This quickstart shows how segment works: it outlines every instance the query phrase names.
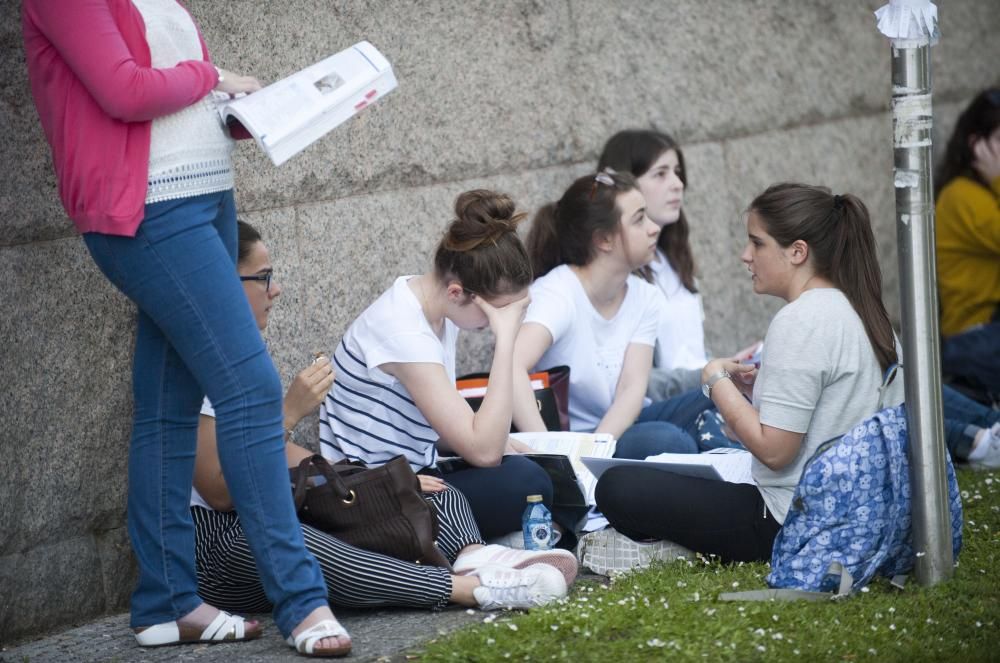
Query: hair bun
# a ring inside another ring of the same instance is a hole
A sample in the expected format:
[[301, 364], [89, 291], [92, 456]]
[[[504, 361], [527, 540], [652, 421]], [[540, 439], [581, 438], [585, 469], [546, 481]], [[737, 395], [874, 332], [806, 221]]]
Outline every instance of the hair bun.
[[504, 234], [516, 232], [517, 225], [527, 216], [523, 213], [517, 213], [514, 201], [507, 195], [483, 189], [478, 189], [462, 193], [455, 202], [455, 219], [451, 224], [443, 240], [443, 245], [447, 250], [462, 252], [473, 250], [485, 243], [496, 243]]

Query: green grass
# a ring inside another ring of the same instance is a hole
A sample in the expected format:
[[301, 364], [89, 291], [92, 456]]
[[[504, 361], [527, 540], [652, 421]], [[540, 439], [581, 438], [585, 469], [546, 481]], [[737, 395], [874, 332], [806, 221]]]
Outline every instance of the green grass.
[[562, 603], [527, 613], [486, 613], [482, 623], [433, 641], [409, 656], [424, 661], [597, 661], [618, 662], [642, 660], [775, 661], [1000, 661], [1000, 584], [997, 569], [1000, 558], [1000, 472], [983, 473], [959, 472], [965, 513], [964, 546], [953, 579], [932, 588], [919, 587], [912, 576], [904, 591], [892, 588], [885, 579], [877, 579], [865, 591], [839, 602], [721, 602], [716, 599], [721, 592], [765, 588], [766, 563], [725, 566], [703, 560], [656, 565], [647, 570], [622, 576], [611, 582], [580, 582]]

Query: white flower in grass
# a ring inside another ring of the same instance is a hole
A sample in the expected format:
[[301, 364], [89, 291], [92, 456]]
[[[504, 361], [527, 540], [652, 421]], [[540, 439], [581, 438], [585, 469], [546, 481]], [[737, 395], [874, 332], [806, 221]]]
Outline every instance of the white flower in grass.
[[509, 625], [508, 623], [508, 628], [512, 631], [516, 631], [519, 629], [518, 628], [517, 624], [511, 623]]
[[772, 634], [772, 639], [775, 640], [783, 640], [783, 634], [779, 632], [777, 633]]
[[767, 648], [763, 645], [757, 645], [756, 649], [761, 652], [766, 652], [767, 650]]
[[655, 647], [660, 648], [664, 647], [667, 644], [658, 638], [654, 638], [647, 641], [646, 644], [651, 647]]
[[775, 622], [777, 622], [779, 621], [779, 617], [777, 614], [773, 614], [772, 616], [772, 620]]
[[496, 641], [495, 640], [494, 638], [487, 638], [486, 643], [488, 645], [494, 645]]
[[877, 650], [874, 648], [870, 648], [867, 650], [870, 655], [877, 655]]
[[734, 588], [738, 588], [740, 583], [738, 581], [734, 581], [731, 586]]
[[553, 631], [557, 631], [559, 628], [559, 626], [555, 624], [554, 624], [550, 626], [550, 629]]
[[765, 635], [765, 631], [761, 628], [758, 628], [753, 631], [754, 635], [759, 637]]

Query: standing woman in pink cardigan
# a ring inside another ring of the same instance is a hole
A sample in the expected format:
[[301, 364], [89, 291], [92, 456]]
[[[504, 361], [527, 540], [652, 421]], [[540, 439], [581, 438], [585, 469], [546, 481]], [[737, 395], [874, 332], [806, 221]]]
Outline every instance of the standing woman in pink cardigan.
[[350, 651], [350, 639], [329, 610], [320, 567], [305, 548], [290, 494], [284, 455], [281, 383], [264, 345], [235, 270], [237, 230], [233, 195], [232, 142], [214, 108], [213, 93], [251, 93], [261, 88], [257, 80], [216, 69], [190, 14], [174, 0], [23, 0], [22, 28], [32, 94], [51, 149], [62, 202], [101, 272], [138, 307], [138, 319], [133, 371], [134, 419], [129, 458], [128, 528], [140, 571], [133, 597], [131, 623], [140, 646], [247, 639], [261, 635], [261, 625], [220, 611], [202, 602], [197, 593], [193, 526], [189, 509], [200, 404], [205, 395], [215, 404], [220, 461], [279, 629], [299, 652], [319, 656], [344, 655]]

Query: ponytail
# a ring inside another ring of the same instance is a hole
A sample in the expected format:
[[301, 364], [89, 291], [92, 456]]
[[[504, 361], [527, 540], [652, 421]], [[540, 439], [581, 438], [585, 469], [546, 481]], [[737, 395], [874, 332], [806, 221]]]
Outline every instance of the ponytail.
[[459, 195], [455, 203], [455, 217], [436, 249], [434, 260], [435, 272], [440, 279], [457, 278], [465, 289], [488, 298], [519, 291], [528, 286], [532, 280], [531, 264], [524, 246], [517, 234], [517, 225], [526, 218], [526, 213], [517, 212], [515, 204], [509, 196], [486, 190], [472, 190]]
[[806, 242], [816, 274], [828, 280], [844, 293], [861, 320], [878, 361], [883, 371], [898, 361], [894, 336], [890, 320], [882, 301], [882, 280], [869, 213], [863, 202], [852, 194], [832, 195], [828, 188], [801, 184], [784, 183], [773, 185], [755, 198], [748, 209], [756, 213], [779, 246], [787, 247], [797, 240]]
[[620, 231], [621, 211], [617, 204], [619, 194], [638, 188], [632, 175], [619, 173], [607, 169], [599, 173], [580, 177], [569, 187], [557, 203], [545, 204], [536, 214], [526, 242], [536, 277], [542, 276], [561, 264], [584, 266], [594, 258], [594, 238], [599, 234], [610, 236]]

